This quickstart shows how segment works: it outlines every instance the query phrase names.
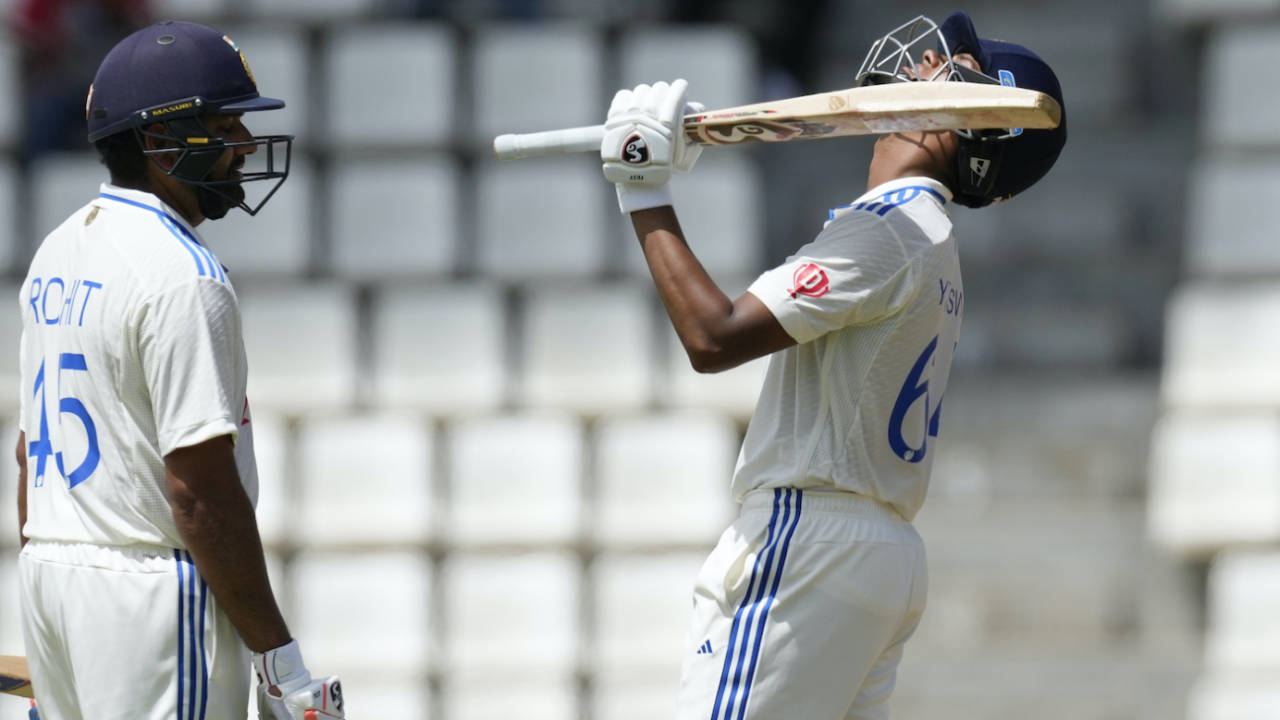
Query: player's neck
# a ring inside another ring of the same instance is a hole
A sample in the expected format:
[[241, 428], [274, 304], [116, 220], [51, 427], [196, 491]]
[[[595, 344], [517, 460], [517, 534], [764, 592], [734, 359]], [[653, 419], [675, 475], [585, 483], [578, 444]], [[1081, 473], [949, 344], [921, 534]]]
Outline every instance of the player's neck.
[[148, 177], [148, 187], [145, 191], [150, 192], [171, 208], [178, 212], [187, 223], [194, 227], [198, 225], [205, 219], [194, 191], [192, 187], [156, 168], [149, 168]]
[[953, 133], [913, 133], [882, 136], [877, 142], [868, 173], [867, 190], [888, 182], [906, 177], [930, 177], [950, 187], [954, 176], [955, 141]]

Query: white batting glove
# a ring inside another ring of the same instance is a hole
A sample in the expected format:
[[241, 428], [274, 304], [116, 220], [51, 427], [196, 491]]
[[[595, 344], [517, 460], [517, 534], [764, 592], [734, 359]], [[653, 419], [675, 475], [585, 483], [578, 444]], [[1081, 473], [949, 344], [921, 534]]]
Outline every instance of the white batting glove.
[[679, 78], [671, 83], [659, 82], [652, 85], [641, 84], [630, 90], [621, 90], [616, 93], [609, 109], [601, 150], [604, 178], [616, 184], [620, 210], [624, 213], [673, 204], [669, 184], [672, 171], [689, 172], [703, 149], [685, 140], [682, 119], [684, 114], [702, 112], [705, 108], [699, 103], [685, 103], [688, 82]]
[[341, 683], [336, 675], [318, 681], [312, 679], [302, 660], [298, 643], [294, 640], [283, 646], [253, 656], [253, 667], [258, 679], [257, 694], [259, 720], [324, 720], [345, 718]]

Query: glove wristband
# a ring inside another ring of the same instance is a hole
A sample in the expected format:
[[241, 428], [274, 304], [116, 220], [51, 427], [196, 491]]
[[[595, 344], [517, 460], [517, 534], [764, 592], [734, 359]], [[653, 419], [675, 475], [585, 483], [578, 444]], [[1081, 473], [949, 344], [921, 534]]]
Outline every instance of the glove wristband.
[[624, 183], [616, 183], [616, 189], [620, 211], [625, 215], [636, 211], [669, 205], [673, 205], [673, 198], [670, 185], [666, 183], [656, 186], [631, 185]]
[[291, 687], [298, 684], [298, 680], [302, 680], [302, 686], [310, 682], [310, 675], [303, 662], [298, 641], [292, 640], [285, 645], [253, 656], [253, 664], [261, 682], [270, 687]]

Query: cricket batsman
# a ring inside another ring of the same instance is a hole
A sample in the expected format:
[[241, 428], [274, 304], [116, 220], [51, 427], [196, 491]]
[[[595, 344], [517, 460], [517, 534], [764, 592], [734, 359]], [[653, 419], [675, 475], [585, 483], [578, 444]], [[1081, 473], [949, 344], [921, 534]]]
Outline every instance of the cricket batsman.
[[[924, 612], [927, 587], [925, 549], [911, 522], [925, 500], [965, 299], [950, 207], [980, 208], [1023, 192], [1048, 172], [1066, 142], [1066, 119], [1054, 130], [901, 132], [878, 138], [863, 195], [831, 211], [822, 230], [781, 265], [764, 273], [736, 301], [722, 293], [689, 249], [672, 206], [670, 174], [692, 169], [701, 147], [684, 142], [681, 116], [701, 109], [687, 106], [685, 81], [619, 90], [609, 107], [601, 150], [605, 179], [615, 183], [621, 211], [629, 214], [663, 304], [695, 370], [714, 373], [769, 354], [768, 370], [732, 477], [732, 495], [742, 508], [697, 575], [676, 716], [682, 720], [884, 720], [903, 648]], [[967, 14], [957, 11], [939, 25], [921, 16], [875, 42], [857, 77], [857, 83], [936, 82], [998, 83], [1041, 91], [1063, 104], [1061, 88], [1050, 66], [1022, 45], [980, 38]]]
[[[253, 136], [243, 121], [246, 113], [280, 109], [284, 101], [260, 96], [248, 60], [231, 38], [202, 25], [169, 21], [140, 30], [118, 43], [101, 63], [86, 101], [87, 129], [111, 180], [42, 241], [22, 285], [16, 308], [22, 314], [20, 433], [15, 453], [20, 469], [19, 510], [22, 546], [19, 568], [22, 625], [33, 686], [43, 720], [245, 720], [251, 667], [257, 672], [259, 717], [269, 720], [344, 718], [339, 679], [313, 679], [280, 612], [268, 580], [254, 510], [258, 489], [240, 312], [230, 276], [195, 228], [236, 208], [255, 214], [287, 177], [292, 136]], [[266, 188], [260, 201], [246, 201], [245, 185]]]

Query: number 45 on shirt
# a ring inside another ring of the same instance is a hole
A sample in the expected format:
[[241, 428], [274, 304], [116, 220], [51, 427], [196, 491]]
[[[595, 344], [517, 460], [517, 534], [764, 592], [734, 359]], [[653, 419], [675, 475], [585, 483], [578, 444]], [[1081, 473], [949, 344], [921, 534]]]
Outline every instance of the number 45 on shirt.
[[[84, 460], [69, 473], [65, 469], [63, 452], [54, 450], [50, 437], [46, 398], [45, 362], [41, 362], [33, 390], [33, 398], [39, 398], [40, 419], [37, 437], [29, 443], [28, 456], [35, 461], [36, 471], [33, 486], [43, 487], [49, 456], [53, 455], [59, 472], [68, 482], [69, 488], [73, 488], [92, 475], [99, 463], [100, 457], [96, 427], [84, 404], [76, 397], [60, 396], [58, 423], [62, 423], [61, 415], [70, 415], [83, 426], [88, 446]], [[58, 369], [59, 387], [63, 372], [88, 372], [84, 354], [63, 353], [59, 356]]]

